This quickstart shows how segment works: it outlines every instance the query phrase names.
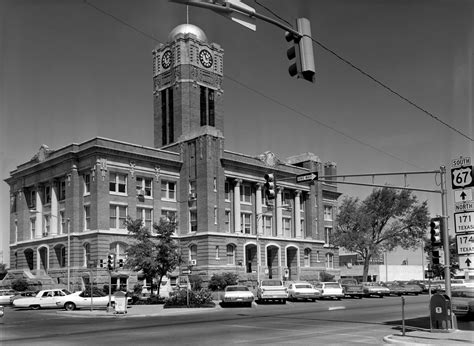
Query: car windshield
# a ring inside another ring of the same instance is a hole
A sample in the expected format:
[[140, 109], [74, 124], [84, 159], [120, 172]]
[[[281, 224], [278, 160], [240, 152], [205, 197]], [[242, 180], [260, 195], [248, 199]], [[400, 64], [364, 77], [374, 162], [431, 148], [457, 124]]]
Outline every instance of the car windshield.
[[281, 282], [277, 280], [278, 281], [268, 280], [263, 280], [262, 282], [262, 286], [281, 286], [282, 284]]
[[297, 284], [296, 283], [295, 288], [311, 288], [313, 287], [309, 284]]
[[327, 288], [340, 288], [340, 285], [337, 283], [326, 283], [325, 286]]
[[248, 287], [244, 286], [234, 286], [230, 287], [227, 287], [226, 290], [227, 292], [234, 291], [249, 291]]

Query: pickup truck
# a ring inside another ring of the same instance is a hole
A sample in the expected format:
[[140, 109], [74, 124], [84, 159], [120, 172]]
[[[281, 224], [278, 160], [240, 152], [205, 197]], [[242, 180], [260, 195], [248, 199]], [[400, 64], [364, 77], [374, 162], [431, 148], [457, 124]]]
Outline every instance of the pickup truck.
[[259, 302], [272, 301], [277, 301], [285, 304], [288, 298], [288, 294], [287, 287], [284, 286], [283, 281], [276, 279], [265, 279], [260, 281], [258, 286], [257, 293], [257, 298]]
[[343, 278], [345, 279], [340, 279], [340, 283], [343, 289], [344, 296], [348, 296], [353, 298], [358, 297], [356, 298], [361, 298], [365, 295], [364, 292], [363, 287], [362, 285], [358, 283], [356, 279], [348, 278]]

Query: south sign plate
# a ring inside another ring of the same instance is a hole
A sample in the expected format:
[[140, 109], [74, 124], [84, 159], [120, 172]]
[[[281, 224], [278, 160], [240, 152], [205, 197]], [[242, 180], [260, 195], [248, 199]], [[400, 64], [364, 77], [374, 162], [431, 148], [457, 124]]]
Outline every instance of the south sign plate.
[[454, 217], [455, 231], [456, 233], [473, 232], [474, 232], [474, 211], [466, 211], [468, 212], [464, 212], [454, 213]]
[[474, 233], [465, 233], [467, 234], [456, 235], [457, 247], [457, 251], [458, 255], [473, 254], [474, 254]]

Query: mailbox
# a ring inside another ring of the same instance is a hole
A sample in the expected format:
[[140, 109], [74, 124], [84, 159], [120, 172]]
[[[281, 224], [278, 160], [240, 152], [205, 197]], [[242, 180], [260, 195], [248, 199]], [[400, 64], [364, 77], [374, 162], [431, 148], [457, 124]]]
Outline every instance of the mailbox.
[[127, 298], [125, 293], [120, 291], [114, 293], [115, 304], [114, 309], [115, 307], [115, 313], [121, 313], [126, 314], [127, 312]]
[[442, 294], [434, 294], [430, 301], [430, 311], [431, 329], [443, 329], [447, 330], [452, 328], [452, 316], [451, 301], [448, 295]]

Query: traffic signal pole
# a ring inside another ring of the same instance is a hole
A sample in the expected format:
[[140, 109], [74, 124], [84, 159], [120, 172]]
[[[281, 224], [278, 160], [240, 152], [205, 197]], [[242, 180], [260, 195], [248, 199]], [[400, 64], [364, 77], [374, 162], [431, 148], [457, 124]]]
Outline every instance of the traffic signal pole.
[[[442, 216], [443, 222], [441, 222], [444, 254], [445, 263], [444, 266], [444, 270], [446, 293], [451, 298], [450, 258], [449, 239], [449, 234], [447, 225], [448, 219], [447, 212], [446, 170], [446, 166], [441, 166], [439, 170], [426, 171], [410, 172], [377, 173], [346, 175], [333, 175], [321, 176], [314, 181], [332, 184], [344, 184], [364, 186], [387, 188], [435, 193], [439, 193], [441, 197]], [[417, 188], [402, 186], [390, 186], [378, 184], [372, 184], [355, 182], [339, 181], [335, 180], [338, 178], [359, 177], [392, 176], [401, 175], [407, 176], [408, 175], [415, 175], [418, 174], [440, 174], [441, 179], [440, 188], [439, 190], [434, 190]]]

